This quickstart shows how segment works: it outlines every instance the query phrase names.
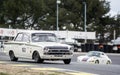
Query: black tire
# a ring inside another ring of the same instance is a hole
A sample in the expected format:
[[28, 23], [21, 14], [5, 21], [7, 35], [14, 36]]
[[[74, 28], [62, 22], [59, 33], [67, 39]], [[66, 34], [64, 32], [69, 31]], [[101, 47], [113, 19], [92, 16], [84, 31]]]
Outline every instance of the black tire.
[[9, 52], [9, 56], [12, 62], [13, 61], [17, 61], [19, 59], [17, 58], [16, 58], [13, 51], [11, 51]]
[[63, 60], [64, 64], [70, 64], [71, 60], [72, 59], [65, 59]]
[[109, 62], [108, 60], [106, 64], [110, 64], [110, 60]]
[[99, 64], [99, 61], [97, 60], [96, 59], [95, 64]]
[[35, 62], [39, 63], [43, 63], [44, 60], [40, 58], [40, 56], [38, 52], [35, 52], [33, 55], [33, 60], [34, 58]]

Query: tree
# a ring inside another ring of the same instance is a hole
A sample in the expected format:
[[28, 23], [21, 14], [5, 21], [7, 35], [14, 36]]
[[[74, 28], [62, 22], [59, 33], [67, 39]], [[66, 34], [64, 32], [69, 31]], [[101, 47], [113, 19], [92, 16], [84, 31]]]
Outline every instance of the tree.
[[3, 9], [4, 11], [3, 6], [4, 1], [7, 1], [5, 0], [0, 0], [0, 26], [2, 27], [6, 27], [4, 18], [4, 14]]
[[[84, 6], [82, 1], [84, 0], [61, 0], [61, 4], [59, 4], [59, 28], [62, 30], [64, 26], [66, 26], [68, 30], [76, 30], [83, 31], [84, 29], [84, 23], [83, 25], [84, 15], [83, 17], [84, 13]], [[109, 6], [109, 2], [108, 2], [104, 0], [86, 0], [87, 6], [87, 26], [88, 26], [87, 30], [90, 31], [95, 31], [96, 29], [96, 27], [99, 27], [97, 26], [102, 24], [99, 22], [101, 22], [100, 19], [104, 17], [103, 16], [108, 13], [110, 9]], [[48, 19], [46, 19], [50, 22], [48, 23], [51, 24], [53, 28], [56, 28], [56, 22], [55, 24], [56, 18], [56, 0], [51, 0], [53, 1], [47, 0], [47, 2], [45, 2], [49, 9], [49, 11], [48, 11], [50, 14]], [[50, 23], [51, 21], [52, 23], [52, 24]]]
[[[120, 14], [118, 14], [112, 18], [114, 18], [113, 24], [112, 22], [111, 26], [111, 30], [110, 28], [111, 32], [109, 33], [111, 33], [111, 37], [114, 37], [113, 36], [113, 34], [115, 33], [113, 33], [115, 29], [116, 35], [115, 37], [120, 37]], [[112, 38], [112, 39], [113, 39], [113, 38]]]
[[43, 1], [45, 0], [8, 0], [6, 1], [5, 1], [3, 5], [4, 5], [3, 8], [4, 6], [4, 11], [5, 15], [4, 13], [6, 20], [5, 18], [6, 24], [13, 26], [11, 27], [13, 28], [20, 28], [24, 29], [30, 27], [35, 27], [38, 23], [39, 19], [42, 19], [43, 16], [47, 14], [45, 10], [46, 9]]

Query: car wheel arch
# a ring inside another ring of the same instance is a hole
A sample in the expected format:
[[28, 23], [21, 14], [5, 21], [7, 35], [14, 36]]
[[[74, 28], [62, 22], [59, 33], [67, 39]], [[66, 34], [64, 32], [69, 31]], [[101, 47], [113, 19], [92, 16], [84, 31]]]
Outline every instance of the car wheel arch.
[[14, 52], [13, 50], [9, 50], [9, 56], [11, 52], [15, 53]]
[[106, 64], [110, 64], [111, 63], [109, 59], [106, 63]]

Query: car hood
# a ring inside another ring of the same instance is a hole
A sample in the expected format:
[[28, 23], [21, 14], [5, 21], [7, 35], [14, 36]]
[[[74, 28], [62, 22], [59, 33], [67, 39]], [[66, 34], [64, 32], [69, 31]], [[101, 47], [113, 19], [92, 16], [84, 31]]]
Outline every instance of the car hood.
[[80, 59], [87, 58], [91, 58], [87, 56], [80, 56], [77, 58], [82, 58]]
[[90, 56], [92, 57], [88, 56], [84, 55], [86, 56], [78, 56], [78, 59], [82, 60], [86, 60], [96, 58], [95, 56]]

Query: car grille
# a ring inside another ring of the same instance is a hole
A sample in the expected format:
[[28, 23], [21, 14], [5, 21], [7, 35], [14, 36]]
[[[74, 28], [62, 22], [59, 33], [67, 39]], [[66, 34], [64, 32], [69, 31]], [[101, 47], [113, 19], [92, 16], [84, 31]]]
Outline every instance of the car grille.
[[71, 53], [68, 49], [68, 47], [46, 47], [50, 50], [46, 53], [44, 54], [51, 55], [70, 55]]
[[49, 52], [57, 53], [56, 52], [58, 53], [61, 52], [62, 53], [69, 52], [69, 50], [49, 50]]
[[47, 47], [47, 48], [55, 50], [53, 49], [60, 49], [58, 50], [63, 49], [63, 50], [66, 49], [67, 51], [68, 47], [62, 47], [58, 46], [56, 47]]

